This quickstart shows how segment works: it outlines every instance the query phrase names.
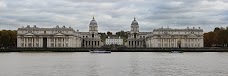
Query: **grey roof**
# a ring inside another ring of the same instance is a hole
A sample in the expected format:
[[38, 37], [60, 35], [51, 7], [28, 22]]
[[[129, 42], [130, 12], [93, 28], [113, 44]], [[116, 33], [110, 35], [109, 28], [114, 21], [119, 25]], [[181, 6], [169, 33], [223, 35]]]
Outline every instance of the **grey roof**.
[[93, 16], [93, 19], [90, 23], [90, 25], [97, 25], [97, 23], [94, 18]]
[[50, 28], [46, 28], [32, 27], [28, 27], [28, 26], [24, 28], [18, 28], [19, 31], [23, 31], [21, 30], [28, 31], [60, 31], [58, 30], [65, 31], [76, 31], [72, 28], [60, 27]]
[[145, 35], [153, 33], [151, 32], [139, 32], [140, 35], [146, 34]]
[[117, 39], [122, 38], [122, 37], [115, 35], [110, 35], [112, 36], [107, 36], [111, 39]]
[[138, 23], [134, 17], [134, 20], [133, 20], [131, 25], [138, 25]]
[[[57, 34], [59, 33], [56, 33], [46, 34], [42, 33], [31, 33], [32, 34], [36, 36], [42, 35], [43, 36], [53, 36]], [[64, 33], [60, 33], [63, 34], [65, 36], [73, 36], [73, 34]], [[24, 35], [29, 34], [29, 33], [25, 33], [21, 34], [19, 33], [16, 35]]]
[[79, 32], [79, 34], [84, 35], [90, 35], [90, 33], [88, 32]]
[[155, 29], [152, 31], [196, 31], [203, 32], [203, 29], [189, 29], [191, 28], [183, 29], [178, 29], [166, 28], [158, 28], [160, 29]]

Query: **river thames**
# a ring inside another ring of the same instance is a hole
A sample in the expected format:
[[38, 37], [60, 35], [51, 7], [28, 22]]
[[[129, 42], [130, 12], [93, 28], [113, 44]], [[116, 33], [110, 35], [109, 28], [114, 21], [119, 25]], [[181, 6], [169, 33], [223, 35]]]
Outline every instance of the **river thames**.
[[31, 52], [31, 53], [26, 52], [26, 53], [13, 52], [11, 53], [0, 53], [0, 76], [228, 76], [228, 53], [224, 52], [196, 52], [175, 53], [143, 52], [114, 52], [110, 54], [92, 54], [88, 52], [60, 52], [62, 53], [54, 52], [44, 52], [39, 53], [35, 52], [35, 53]]

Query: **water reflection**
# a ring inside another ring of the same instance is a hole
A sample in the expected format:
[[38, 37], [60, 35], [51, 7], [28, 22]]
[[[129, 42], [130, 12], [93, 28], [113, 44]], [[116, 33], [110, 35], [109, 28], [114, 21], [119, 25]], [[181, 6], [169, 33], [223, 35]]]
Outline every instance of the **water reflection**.
[[223, 76], [228, 75], [227, 67], [228, 61], [226, 58], [228, 58], [228, 53], [183, 53], [179, 54], [167, 53], [149, 53], [151, 52], [145, 53], [123, 53], [101, 54], [95, 54], [75, 52], [76, 53], [0, 53], [0, 76]]
[[140, 69], [139, 65], [143, 65], [138, 63], [140, 59], [139, 60], [139, 56], [136, 52], [136, 54], [130, 54], [130, 62], [129, 67], [130, 69], [129, 76], [139, 76], [139, 70], [140, 72], [139, 68]]
[[[88, 62], [86, 66], [88, 66], [88, 70], [90, 71], [87, 72], [88, 76], [100, 76], [99, 73], [99, 67], [100, 67], [99, 63], [96, 62], [98, 61], [96, 57], [91, 57], [93, 58], [88, 59]], [[101, 70], [100, 69], [100, 71], [101, 71]]]

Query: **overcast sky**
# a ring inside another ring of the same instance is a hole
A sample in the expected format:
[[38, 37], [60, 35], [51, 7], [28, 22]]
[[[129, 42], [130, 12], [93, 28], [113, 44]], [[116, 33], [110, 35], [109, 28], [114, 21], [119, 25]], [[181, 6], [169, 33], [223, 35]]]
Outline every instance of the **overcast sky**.
[[95, 19], [98, 23], [98, 28], [100, 32], [112, 31], [114, 32], [122, 30], [126, 31], [130, 30], [130, 26], [132, 21], [135, 16], [139, 24], [140, 31], [151, 31], [158, 28], [163, 27], [178, 28], [197, 27], [195, 28], [201, 27], [205, 32], [213, 30], [216, 27], [228, 27], [228, 0], [0, 0], [0, 29], [7, 29], [14, 30], [20, 27], [28, 25], [40, 27], [55, 27], [56, 25], [70, 27], [74, 28], [75, 30], [84, 31], [88, 31], [89, 22], [92, 20], [93, 14], [95, 17]]

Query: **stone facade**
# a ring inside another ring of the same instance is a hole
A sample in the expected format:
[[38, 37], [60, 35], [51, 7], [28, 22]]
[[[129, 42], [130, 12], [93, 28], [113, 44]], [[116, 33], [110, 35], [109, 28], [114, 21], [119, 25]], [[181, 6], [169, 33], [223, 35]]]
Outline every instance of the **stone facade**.
[[139, 32], [139, 25], [137, 21], [136, 22], [136, 18], [135, 17], [133, 21], [132, 21], [130, 33], [128, 37], [127, 42], [125, 42], [125, 46], [129, 47], [130, 48], [142, 48], [146, 47], [146, 40], [145, 40], [147, 36], [150, 32]]
[[101, 41], [100, 34], [98, 34], [98, 30], [97, 21], [96, 23], [94, 16], [93, 18], [89, 25], [89, 32], [79, 32], [82, 37], [82, 48], [98, 48], [102, 46], [103, 46], [103, 42]]
[[57, 26], [54, 28], [41, 28], [34, 26], [35, 27], [30, 27], [29, 25], [26, 27], [18, 28], [17, 33], [17, 47], [26, 48], [59, 48], [70, 48], [68, 47], [74, 48], [72, 47], [77, 48], [81, 47], [81, 40], [79, 32], [74, 31], [71, 27], [67, 28], [65, 26], [61, 27]]
[[149, 34], [147, 38], [146, 39], [147, 43], [147, 47], [155, 47], [170, 48], [177, 47], [194, 48], [202, 47], [204, 46], [203, 43], [203, 30], [199, 28], [198, 29], [194, 28], [178, 29], [164, 28], [160, 28], [158, 29], [154, 29], [153, 33]]
[[180, 47], [189, 48], [199, 48], [204, 46], [203, 43], [203, 29], [200, 29], [200, 26], [198, 29], [193, 27], [193, 28], [180, 29], [164, 28], [154, 29], [153, 32], [140, 32], [139, 29], [139, 25], [135, 18], [134, 19], [133, 21], [132, 21], [130, 33], [126, 42], [125, 41], [125, 46], [127, 46], [129, 48], [176, 48]]
[[105, 45], [123, 45], [123, 39], [119, 37], [120, 38], [111, 37], [109, 37], [105, 39]]
[[107, 38], [104, 44], [101, 39], [100, 36], [101, 36], [98, 31], [98, 23], [96, 22], [94, 16], [92, 20], [89, 24], [89, 31], [87, 32], [83, 32], [75, 31], [74, 29], [70, 27], [68, 28], [64, 26], [62, 27], [57, 26], [53, 28], [40, 28], [35, 26], [33, 27], [28, 26], [26, 27], [18, 28], [17, 33], [17, 47], [20, 48], [99, 48], [103, 46], [103, 45], [107, 45], [114, 44], [123, 45], [129, 48], [175, 48], [179, 47], [190, 48], [196, 48], [203, 47], [203, 29], [197, 28], [176, 29], [168, 28], [164, 28], [154, 29], [153, 31], [149, 32], [140, 32], [139, 29], [139, 25], [135, 17], [131, 24], [131, 29], [129, 32], [128, 38], [125, 40], [116, 38], [118, 39]]

